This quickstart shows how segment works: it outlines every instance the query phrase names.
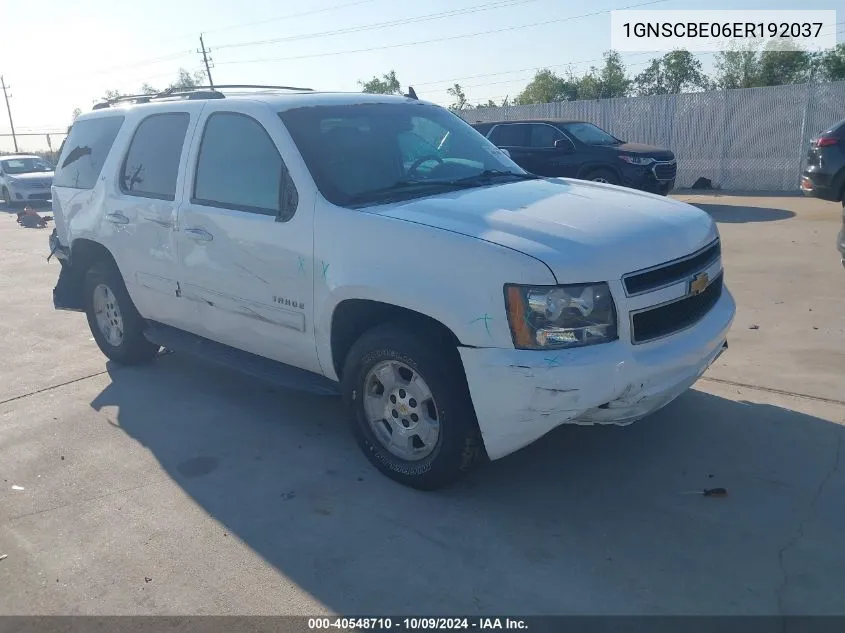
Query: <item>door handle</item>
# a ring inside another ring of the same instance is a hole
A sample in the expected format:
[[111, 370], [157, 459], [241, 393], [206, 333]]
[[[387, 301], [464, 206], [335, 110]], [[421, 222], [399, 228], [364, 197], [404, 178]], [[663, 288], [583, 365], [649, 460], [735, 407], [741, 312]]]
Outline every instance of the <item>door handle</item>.
[[172, 228], [172, 222], [155, 218], [149, 217], [143, 217], [143, 219], [154, 223], [160, 226], [167, 228]]
[[118, 211], [106, 214], [106, 219], [111, 222], [115, 224], [125, 225], [130, 222], [129, 218], [124, 215], [123, 213]]
[[201, 228], [187, 228], [183, 230], [195, 241], [205, 242], [209, 242], [213, 240], [213, 235], [207, 231]]

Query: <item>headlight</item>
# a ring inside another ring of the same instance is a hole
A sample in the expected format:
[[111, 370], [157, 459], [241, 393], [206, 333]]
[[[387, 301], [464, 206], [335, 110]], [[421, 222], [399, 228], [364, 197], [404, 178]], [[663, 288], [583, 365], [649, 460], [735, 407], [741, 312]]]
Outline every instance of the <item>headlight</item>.
[[626, 155], [619, 155], [620, 160], [622, 160], [630, 164], [643, 166], [648, 165], [656, 161], [655, 159], [647, 157], [636, 156]]
[[577, 347], [613, 341], [617, 338], [617, 330], [615, 306], [607, 283], [594, 283], [560, 286], [536, 286], [505, 285], [505, 299], [510, 327], [515, 347], [519, 349], [555, 349]]

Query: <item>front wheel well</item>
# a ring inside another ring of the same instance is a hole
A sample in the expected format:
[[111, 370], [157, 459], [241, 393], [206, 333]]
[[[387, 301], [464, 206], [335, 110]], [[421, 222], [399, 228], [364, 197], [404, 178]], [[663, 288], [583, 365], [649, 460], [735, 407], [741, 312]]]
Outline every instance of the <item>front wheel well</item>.
[[620, 181], [622, 180], [622, 175], [619, 169], [610, 165], [601, 163], [592, 163], [594, 164], [589, 164], [583, 167], [579, 170], [577, 178], [584, 179], [592, 172], [599, 171], [609, 171], [615, 174]]
[[360, 299], [349, 299], [343, 301], [336, 306], [332, 316], [330, 341], [331, 345], [332, 363], [338, 378], [342, 378], [342, 373], [346, 358], [354, 343], [367, 331], [382, 324], [395, 322], [408, 323], [414, 326], [415, 330], [427, 336], [433, 337], [455, 349], [461, 344], [453, 331], [436, 319], [410, 309], [377, 301]]

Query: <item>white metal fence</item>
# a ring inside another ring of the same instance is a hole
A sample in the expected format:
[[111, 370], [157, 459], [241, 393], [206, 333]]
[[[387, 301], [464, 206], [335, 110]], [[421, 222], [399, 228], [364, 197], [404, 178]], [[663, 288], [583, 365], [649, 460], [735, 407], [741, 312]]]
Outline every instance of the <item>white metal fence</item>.
[[700, 177], [708, 178], [720, 188], [729, 190], [772, 191], [796, 190], [810, 139], [845, 118], [845, 81], [816, 84], [804, 84], [687, 94], [580, 101], [466, 110], [460, 114], [469, 122], [545, 118], [577, 119], [591, 122], [626, 140], [666, 147], [674, 151], [678, 161], [677, 188], [689, 187]]

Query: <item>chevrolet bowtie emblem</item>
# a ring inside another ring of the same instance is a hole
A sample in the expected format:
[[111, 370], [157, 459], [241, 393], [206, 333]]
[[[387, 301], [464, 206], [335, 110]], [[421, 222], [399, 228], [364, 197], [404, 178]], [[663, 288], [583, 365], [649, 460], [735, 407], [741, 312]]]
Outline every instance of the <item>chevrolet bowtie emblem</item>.
[[694, 276], [689, 285], [689, 294], [694, 296], [699, 294], [707, 288], [709, 284], [709, 277], [706, 272], [701, 272]]

